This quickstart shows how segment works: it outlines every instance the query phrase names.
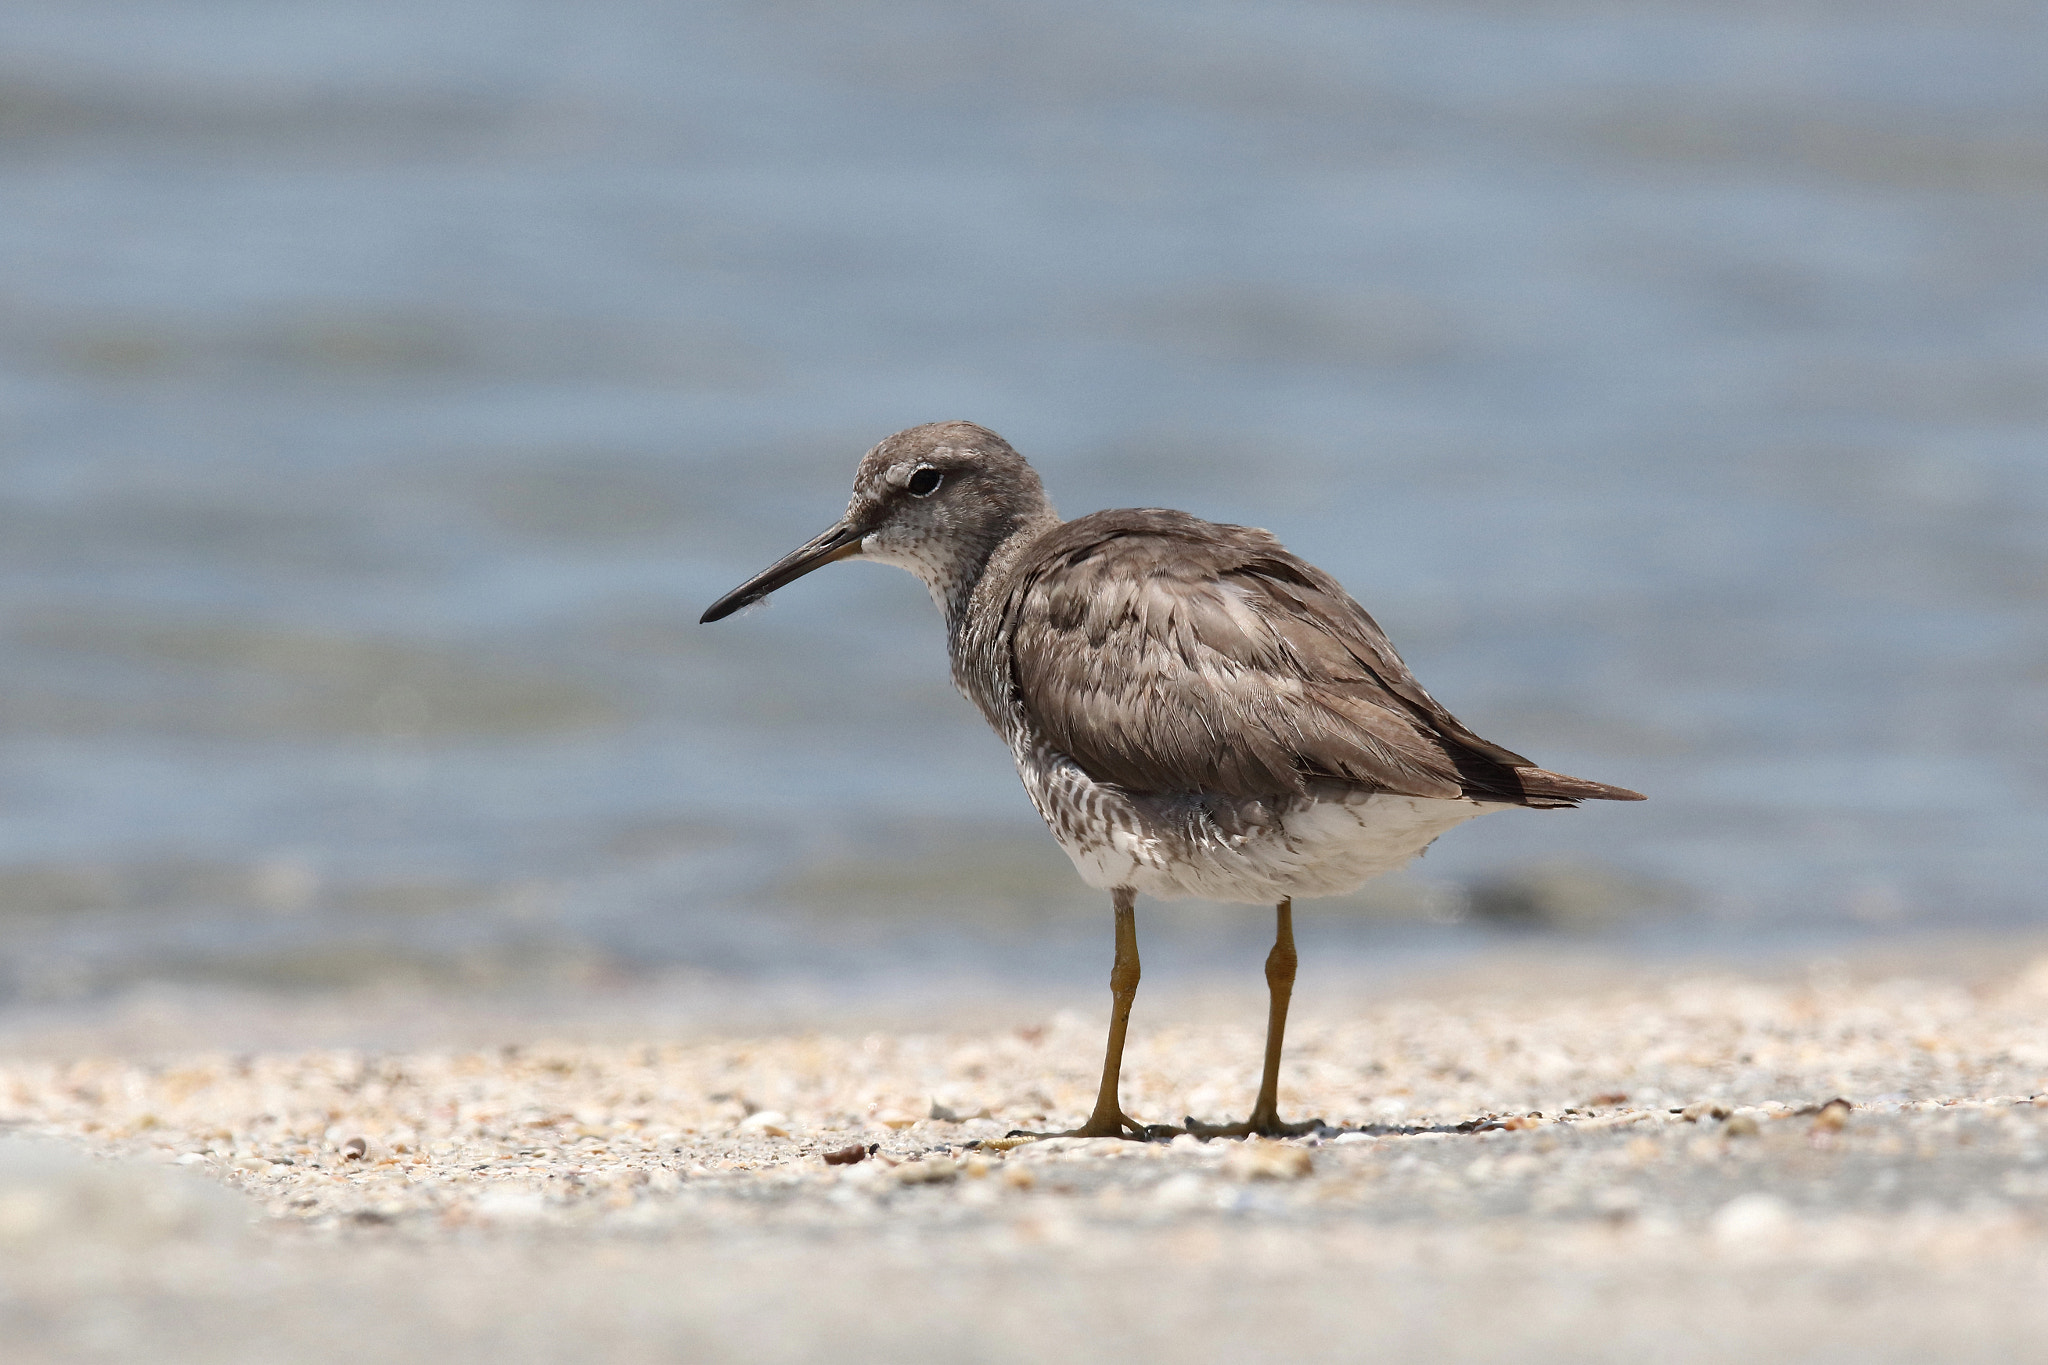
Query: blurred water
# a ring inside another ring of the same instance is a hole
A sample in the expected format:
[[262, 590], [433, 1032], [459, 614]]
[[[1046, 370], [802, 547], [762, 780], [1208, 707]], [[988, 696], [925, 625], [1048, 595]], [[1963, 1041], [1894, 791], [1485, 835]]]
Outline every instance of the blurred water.
[[1036, 824], [1000, 749], [947, 684], [937, 619], [907, 576], [849, 565], [717, 629], [692, 624], [703, 603], [832, 519], [861, 450], [911, 422], [965, 416], [1000, 429], [1039, 464], [1064, 511], [1150, 503], [1268, 527], [1354, 588], [1432, 688], [1478, 730], [1555, 767], [1648, 790], [1650, 805], [1492, 818], [1451, 835], [1418, 870], [1317, 921], [1457, 949], [1459, 908], [1526, 904], [1532, 877], [1579, 901], [1747, 934], [1792, 927], [2041, 921], [2048, 726], [2048, 13], [2035, 4], [951, 3], [433, 3], [14, 0], [0, 38], [0, 945], [6, 991], [46, 999], [150, 974], [295, 984], [594, 976], [639, 961], [757, 972], [846, 969], [905, 949], [1014, 966], [1034, 951], [1099, 956], [1101, 910]]

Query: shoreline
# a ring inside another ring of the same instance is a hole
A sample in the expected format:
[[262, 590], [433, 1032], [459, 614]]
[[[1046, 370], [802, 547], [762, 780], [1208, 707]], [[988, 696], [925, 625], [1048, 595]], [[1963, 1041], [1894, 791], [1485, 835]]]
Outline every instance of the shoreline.
[[[1994, 1359], [2048, 1326], [2048, 1029], [2048, 957], [1992, 946], [1898, 971], [1899, 959], [1763, 972], [1628, 970], [1570, 954], [1518, 956], [1366, 998], [1333, 993], [1291, 1028], [1282, 1104], [1353, 1130], [1285, 1143], [1002, 1142], [1010, 1127], [1077, 1120], [1093, 1094], [1102, 1012], [1053, 997], [984, 1000], [974, 1016], [803, 1018], [784, 1031], [720, 1034], [699, 1018], [664, 1032], [644, 1013], [479, 1017], [447, 1002], [413, 1022], [449, 1041], [393, 1048], [163, 1049], [147, 1060], [53, 1036], [0, 1064], [0, 1328], [59, 1357], [79, 1300], [106, 1303], [167, 1333], [166, 1359], [219, 1358], [259, 1343], [297, 1359], [328, 1359], [335, 1331], [389, 1332], [392, 1359], [816, 1359], [842, 1342], [905, 1359], [1038, 1359], [1064, 1342], [1087, 1359], [1114, 1353], [1414, 1349], [1457, 1360], [1599, 1342], [1581, 1355], [1718, 1359], [1853, 1341], [1867, 1358]], [[1163, 989], [1140, 1016], [1126, 1061], [1125, 1106], [1143, 1118], [1241, 1113], [1258, 1071], [1257, 993]], [[267, 1317], [226, 1287], [250, 1276], [296, 1315]], [[873, 1157], [829, 1166], [822, 1154], [857, 1146]], [[491, 1335], [498, 1320], [525, 1324], [519, 1342]]]

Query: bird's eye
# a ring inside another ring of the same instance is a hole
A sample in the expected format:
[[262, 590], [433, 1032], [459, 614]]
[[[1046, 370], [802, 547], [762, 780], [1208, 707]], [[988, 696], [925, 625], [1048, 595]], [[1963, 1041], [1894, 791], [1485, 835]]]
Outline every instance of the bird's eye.
[[944, 475], [941, 471], [928, 467], [923, 467], [916, 470], [910, 477], [906, 486], [908, 492], [911, 496], [919, 498], [929, 497], [939, 489], [944, 481]]

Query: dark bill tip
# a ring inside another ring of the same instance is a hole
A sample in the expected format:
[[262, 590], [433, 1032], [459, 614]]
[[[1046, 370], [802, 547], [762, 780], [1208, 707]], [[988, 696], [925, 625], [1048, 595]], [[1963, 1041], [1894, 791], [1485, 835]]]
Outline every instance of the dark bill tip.
[[824, 565], [858, 555], [863, 532], [842, 521], [721, 597], [707, 608], [700, 618], [700, 624], [718, 621], [766, 597], [774, 591]]

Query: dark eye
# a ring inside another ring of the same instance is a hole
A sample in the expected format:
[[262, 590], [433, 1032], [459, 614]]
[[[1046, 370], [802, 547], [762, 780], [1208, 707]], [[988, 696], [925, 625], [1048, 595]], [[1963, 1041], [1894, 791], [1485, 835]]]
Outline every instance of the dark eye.
[[908, 493], [914, 497], [922, 498], [930, 496], [940, 488], [944, 481], [944, 474], [940, 471], [927, 466], [916, 470], [910, 477], [906, 485]]

